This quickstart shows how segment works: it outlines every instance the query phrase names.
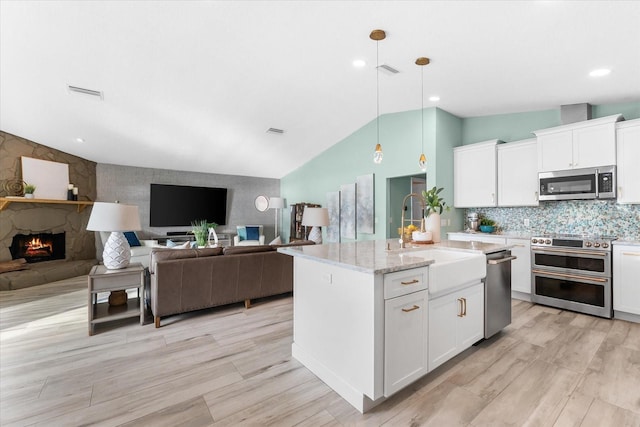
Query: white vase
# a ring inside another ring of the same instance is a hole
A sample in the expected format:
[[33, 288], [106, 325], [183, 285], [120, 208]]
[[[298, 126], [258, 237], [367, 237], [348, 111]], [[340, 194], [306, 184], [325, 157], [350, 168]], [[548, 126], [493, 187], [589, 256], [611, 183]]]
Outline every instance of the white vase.
[[34, 198], [34, 194], [32, 193], [27, 193], [23, 195], [25, 196], [24, 197], [28, 199], [32, 199]]
[[430, 213], [426, 218], [425, 224], [425, 228], [427, 231], [431, 231], [432, 235], [432, 239], [434, 243], [439, 243], [441, 240], [441, 219], [440, 214], [436, 213]]

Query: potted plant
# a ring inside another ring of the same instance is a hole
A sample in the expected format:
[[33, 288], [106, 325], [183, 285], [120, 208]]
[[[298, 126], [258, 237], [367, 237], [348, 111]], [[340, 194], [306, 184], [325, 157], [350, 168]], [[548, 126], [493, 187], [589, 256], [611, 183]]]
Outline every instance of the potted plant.
[[422, 190], [422, 196], [425, 203], [425, 216], [426, 218], [425, 229], [432, 232], [432, 240], [436, 243], [441, 242], [441, 235], [440, 231], [441, 225], [441, 221], [440, 216], [444, 210], [449, 211], [449, 207], [440, 195], [444, 188], [438, 188], [434, 186], [431, 190]]
[[488, 218], [482, 218], [480, 221], [480, 231], [487, 233], [491, 233], [495, 231], [495, 221]]
[[24, 197], [27, 198], [34, 198], [34, 193], [36, 189], [36, 186], [34, 185], [25, 183], [24, 186]]
[[196, 241], [198, 247], [205, 247], [207, 243], [208, 233], [209, 235], [209, 223], [205, 220], [196, 220], [191, 222], [192, 228], [192, 233], [194, 234]]

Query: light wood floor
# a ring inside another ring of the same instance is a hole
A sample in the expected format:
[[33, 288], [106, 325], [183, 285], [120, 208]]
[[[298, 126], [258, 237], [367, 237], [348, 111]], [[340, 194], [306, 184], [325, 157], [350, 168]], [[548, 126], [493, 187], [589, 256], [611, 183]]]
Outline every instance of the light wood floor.
[[98, 328], [96, 336], [87, 336], [86, 276], [36, 287], [0, 293], [0, 422], [1, 426], [26, 425], [61, 426], [100, 425], [150, 426], [287, 425], [314, 426], [332, 425], [453, 426], [640, 426], [640, 324], [599, 318], [513, 301], [514, 321], [504, 332], [463, 353], [363, 416], [291, 357], [292, 325], [292, 297], [268, 299], [246, 311], [242, 304], [164, 319], [160, 330], [149, 324], [141, 327], [134, 319], [109, 327]]

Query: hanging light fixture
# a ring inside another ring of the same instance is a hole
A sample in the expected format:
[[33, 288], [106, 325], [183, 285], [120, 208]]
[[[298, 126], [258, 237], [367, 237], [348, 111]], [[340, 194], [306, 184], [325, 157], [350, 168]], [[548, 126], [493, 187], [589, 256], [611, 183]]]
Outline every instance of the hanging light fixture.
[[383, 156], [382, 148], [380, 143], [379, 120], [380, 115], [379, 108], [379, 41], [386, 39], [386, 34], [383, 30], [377, 29], [370, 32], [370, 38], [376, 42], [376, 93], [377, 115], [376, 120], [377, 142], [374, 153], [374, 163], [379, 164], [382, 162]]
[[423, 74], [424, 66], [430, 63], [429, 58], [424, 57], [420, 57], [415, 60], [416, 65], [421, 66], [421, 83], [422, 81], [421, 90], [421, 112], [420, 110], [421, 118], [422, 129], [421, 138], [421, 148], [422, 150], [419, 159], [419, 166], [422, 171], [426, 173], [427, 167], [427, 161], [426, 157], [424, 153], [424, 78]]

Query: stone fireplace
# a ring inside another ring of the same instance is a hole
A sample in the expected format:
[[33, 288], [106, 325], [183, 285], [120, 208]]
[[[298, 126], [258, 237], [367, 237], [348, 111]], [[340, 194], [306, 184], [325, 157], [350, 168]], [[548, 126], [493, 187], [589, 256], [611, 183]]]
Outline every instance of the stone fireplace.
[[18, 259], [23, 258], [29, 263], [31, 263], [54, 260], [65, 259], [65, 232], [59, 233], [46, 233], [24, 234], [17, 234], [13, 236], [12, 243], [10, 249], [13, 259]]

